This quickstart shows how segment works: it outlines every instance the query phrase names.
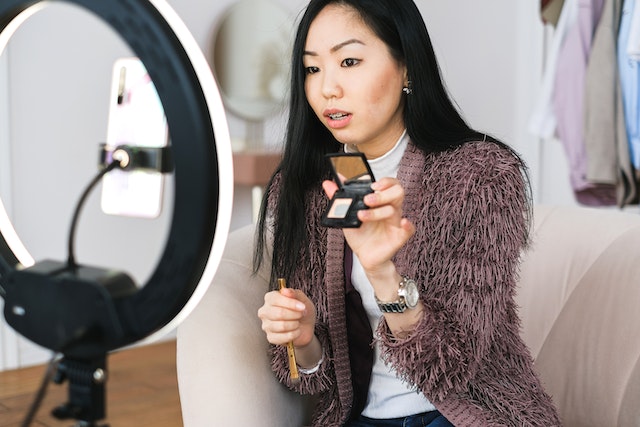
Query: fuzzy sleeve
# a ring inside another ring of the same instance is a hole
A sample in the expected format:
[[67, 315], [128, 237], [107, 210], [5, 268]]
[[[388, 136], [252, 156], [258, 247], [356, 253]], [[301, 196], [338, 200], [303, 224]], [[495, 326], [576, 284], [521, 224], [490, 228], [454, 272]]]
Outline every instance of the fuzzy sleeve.
[[[314, 395], [327, 391], [335, 384], [333, 361], [330, 356], [332, 351], [326, 319], [326, 313], [321, 309], [327, 305], [318, 303], [323, 300], [321, 295], [323, 271], [326, 249], [314, 239], [309, 244], [309, 250], [307, 254], [300, 258], [298, 267], [290, 281], [289, 285], [301, 290], [314, 302], [319, 317], [316, 321], [315, 334], [321, 344], [324, 359], [316, 372], [309, 374], [300, 373], [300, 381], [292, 381], [290, 377], [289, 362], [286, 346], [270, 345], [271, 367], [277, 379], [287, 387], [302, 394]], [[268, 199], [269, 213], [272, 214], [278, 203], [278, 193], [283, 177], [278, 173], [273, 180]], [[308, 229], [308, 235], [314, 235], [313, 230], [318, 229], [312, 213], [321, 209], [312, 204], [307, 207]]]
[[306, 374], [300, 373], [300, 381], [292, 381], [290, 377], [289, 364], [286, 346], [280, 346], [270, 345], [272, 360], [272, 369], [278, 380], [289, 388], [303, 394], [307, 394], [314, 395], [328, 390], [334, 382], [332, 373], [333, 371], [333, 361], [328, 357], [329, 351], [328, 333], [325, 325], [319, 324], [316, 327], [316, 335], [320, 341], [323, 348], [324, 360], [320, 365], [318, 370], [310, 374]]
[[469, 382], [491, 355], [492, 346], [517, 337], [518, 321], [513, 300], [520, 252], [527, 243], [529, 202], [527, 189], [519, 160], [502, 147], [469, 144], [435, 162], [421, 183], [423, 196], [416, 196], [415, 206], [408, 205], [408, 213], [416, 225], [416, 233], [405, 249], [398, 253], [396, 264], [402, 273], [419, 279], [424, 314], [415, 329], [407, 338], [395, 340], [383, 319], [378, 330], [384, 358], [393, 365], [401, 376], [416, 386], [433, 402], [442, 401], [448, 393], [466, 391]]

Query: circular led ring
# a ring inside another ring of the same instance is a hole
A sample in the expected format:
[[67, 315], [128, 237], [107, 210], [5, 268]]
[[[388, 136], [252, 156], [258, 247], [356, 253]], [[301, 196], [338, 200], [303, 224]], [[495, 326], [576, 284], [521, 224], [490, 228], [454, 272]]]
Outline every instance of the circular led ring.
[[[144, 64], [154, 83], [166, 114], [172, 145], [175, 184], [173, 214], [168, 239], [162, 256], [148, 282], [133, 295], [117, 300], [114, 305], [125, 332], [118, 342], [86, 345], [80, 343], [68, 352], [82, 357], [106, 352], [146, 338], [152, 340], [174, 328], [196, 305], [208, 287], [219, 264], [228, 233], [233, 195], [232, 153], [226, 117], [218, 89], [202, 52], [182, 21], [164, 0], [65, 0], [93, 13], [108, 23], [127, 43]], [[14, 269], [33, 264], [33, 260], [20, 241], [0, 200], [0, 278]], [[3, 0], [0, 4], [0, 54], [20, 24], [45, 5], [46, 1]]]

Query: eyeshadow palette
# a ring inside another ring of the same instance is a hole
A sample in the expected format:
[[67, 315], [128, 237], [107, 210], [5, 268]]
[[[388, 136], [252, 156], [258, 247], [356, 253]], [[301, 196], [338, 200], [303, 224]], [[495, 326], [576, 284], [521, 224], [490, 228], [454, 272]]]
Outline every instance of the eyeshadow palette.
[[325, 155], [330, 163], [333, 176], [339, 188], [332, 198], [326, 211], [323, 215], [322, 222], [323, 226], [335, 228], [358, 228], [362, 223], [357, 217], [357, 211], [368, 208], [363, 201], [365, 195], [373, 192], [371, 185], [375, 180], [372, 172], [364, 154], [360, 153], [334, 153]]

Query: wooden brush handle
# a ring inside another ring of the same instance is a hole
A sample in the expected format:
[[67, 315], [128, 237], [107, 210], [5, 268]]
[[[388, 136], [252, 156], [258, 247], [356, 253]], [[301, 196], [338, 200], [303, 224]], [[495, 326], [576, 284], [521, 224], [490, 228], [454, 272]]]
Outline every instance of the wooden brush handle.
[[[299, 381], [299, 374], [295, 357], [295, 352], [293, 342], [287, 342], [287, 350], [289, 366], [290, 375], [290, 379], [294, 381]], [[283, 278], [278, 278], [278, 283], [280, 291], [286, 287], [286, 280]]]

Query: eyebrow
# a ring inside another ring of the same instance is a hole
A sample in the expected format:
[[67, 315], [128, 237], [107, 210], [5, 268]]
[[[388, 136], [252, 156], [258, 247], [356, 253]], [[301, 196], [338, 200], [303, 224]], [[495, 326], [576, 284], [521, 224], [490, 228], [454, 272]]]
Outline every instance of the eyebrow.
[[[334, 46], [330, 49], [330, 53], [334, 53], [346, 46], [352, 44], [359, 44], [364, 45], [366, 44], [357, 39], [349, 39]], [[315, 56], [319, 55], [316, 52], [312, 51], [308, 51], [304, 50], [303, 55]]]

